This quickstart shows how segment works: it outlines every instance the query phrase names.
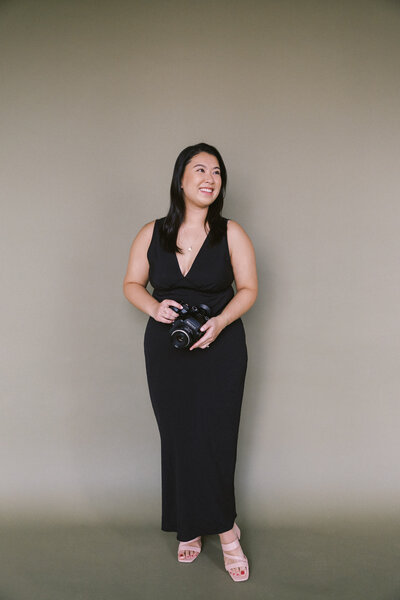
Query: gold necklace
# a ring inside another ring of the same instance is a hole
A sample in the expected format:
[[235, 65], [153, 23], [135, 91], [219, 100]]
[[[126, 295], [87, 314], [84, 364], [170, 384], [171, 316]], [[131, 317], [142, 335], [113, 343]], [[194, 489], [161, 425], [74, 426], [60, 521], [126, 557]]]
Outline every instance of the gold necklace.
[[[190, 252], [192, 252], [193, 248], [193, 246], [194, 242], [192, 242], [190, 246], [186, 248], [183, 249], [186, 250]], [[200, 236], [197, 236], [194, 241], [196, 241], [199, 237]]]

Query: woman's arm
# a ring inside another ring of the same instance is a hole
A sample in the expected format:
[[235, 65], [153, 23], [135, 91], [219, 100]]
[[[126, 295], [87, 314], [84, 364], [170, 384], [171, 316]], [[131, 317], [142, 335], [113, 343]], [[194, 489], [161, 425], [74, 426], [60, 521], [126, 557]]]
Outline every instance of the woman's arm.
[[147, 257], [147, 253], [152, 237], [155, 221], [146, 224], [142, 227], [133, 241], [131, 246], [127, 270], [123, 283], [123, 292], [126, 298], [136, 307], [152, 317], [159, 303], [146, 289], [149, 279], [149, 265]]
[[143, 226], [134, 240], [131, 246], [127, 270], [123, 284], [123, 292], [125, 296], [133, 305], [158, 321], [164, 323], [172, 323], [176, 318], [178, 314], [169, 307], [172, 305], [182, 309], [181, 304], [171, 299], [166, 299], [159, 303], [147, 290], [146, 287], [149, 280], [149, 265], [147, 257], [147, 252], [152, 238], [155, 220]]
[[258, 293], [258, 282], [257, 277], [255, 252], [251, 240], [242, 227], [235, 221], [229, 220], [227, 226], [227, 236], [237, 293], [218, 316], [222, 321], [224, 328], [228, 325], [248, 311], [255, 301]]

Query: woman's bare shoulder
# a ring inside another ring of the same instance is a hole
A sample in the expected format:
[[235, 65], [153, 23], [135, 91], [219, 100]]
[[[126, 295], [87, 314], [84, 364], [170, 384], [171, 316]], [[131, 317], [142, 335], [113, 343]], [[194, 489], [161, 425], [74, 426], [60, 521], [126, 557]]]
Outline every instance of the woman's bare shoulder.
[[135, 242], [137, 240], [140, 242], [144, 242], [142, 243], [148, 242], [150, 243], [153, 233], [155, 224], [155, 220], [153, 220], [143, 225], [138, 232], [135, 238]]
[[227, 226], [227, 235], [228, 245], [230, 253], [232, 259], [232, 253], [238, 253], [245, 252], [252, 248], [252, 243], [250, 238], [242, 226], [237, 222], [233, 220], [229, 219]]
[[148, 234], [153, 232], [154, 227], [156, 220], [153, 220], [149, 222], [145, 224], [144, 224], [140, 231], [141, 232], [148, 235]]
[[227, 235], [233, 239], [239, 239], [244, 237], [248, 237], [247, 234], [244, 229], [238, 222], [228, 218], [227, 223]]

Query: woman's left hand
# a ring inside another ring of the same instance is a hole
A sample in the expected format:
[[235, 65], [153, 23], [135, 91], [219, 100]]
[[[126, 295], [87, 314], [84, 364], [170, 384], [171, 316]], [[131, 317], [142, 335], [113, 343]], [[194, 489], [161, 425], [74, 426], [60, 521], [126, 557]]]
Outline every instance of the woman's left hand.
[[200, 331], [204, 331], [206, 333], [189, 349], [192, 350], [198, 347], [202, 349], [206, 349], [218, 336], [224, 328], [225, 326], [219, 316], [217, 316], [209, 319], [200, 329]]

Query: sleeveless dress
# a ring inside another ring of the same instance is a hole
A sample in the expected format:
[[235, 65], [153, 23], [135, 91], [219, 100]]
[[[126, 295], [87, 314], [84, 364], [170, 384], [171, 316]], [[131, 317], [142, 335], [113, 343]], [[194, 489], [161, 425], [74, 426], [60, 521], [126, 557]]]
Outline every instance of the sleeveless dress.
[[[162, 506], [161, 530], [177, 532], [178, 541], [188, 541], [200, 535], [217, 534], [232, 529], [236, 515], [234, 480], [239, 426], [248, 355], [244, 327], [240, 317], [225, 327], [208, 349], [178, 350], [172, 346], [169, 330], [171, 326], [149, 317], [144, 334], [144, 354], [149, 392], [161, 439], [161, 472]], [[147, 255], [150, 267], [149, 280], [154, 289], [152, 295], [160, 302], [166, 298], [191, 305], [206, 304], [211, 308], [211, 316], [219, 315], [234, 295], [232, 284], [234, 278], [226, 233], [228, 219], [224, 218], [225, 232], [221, 241], [213, 246], [207, 236], [188, 273], [183, 276], [175, 253], [168, 252], [161, 246], [159, 233], [164, 217], [156, 220]]]

